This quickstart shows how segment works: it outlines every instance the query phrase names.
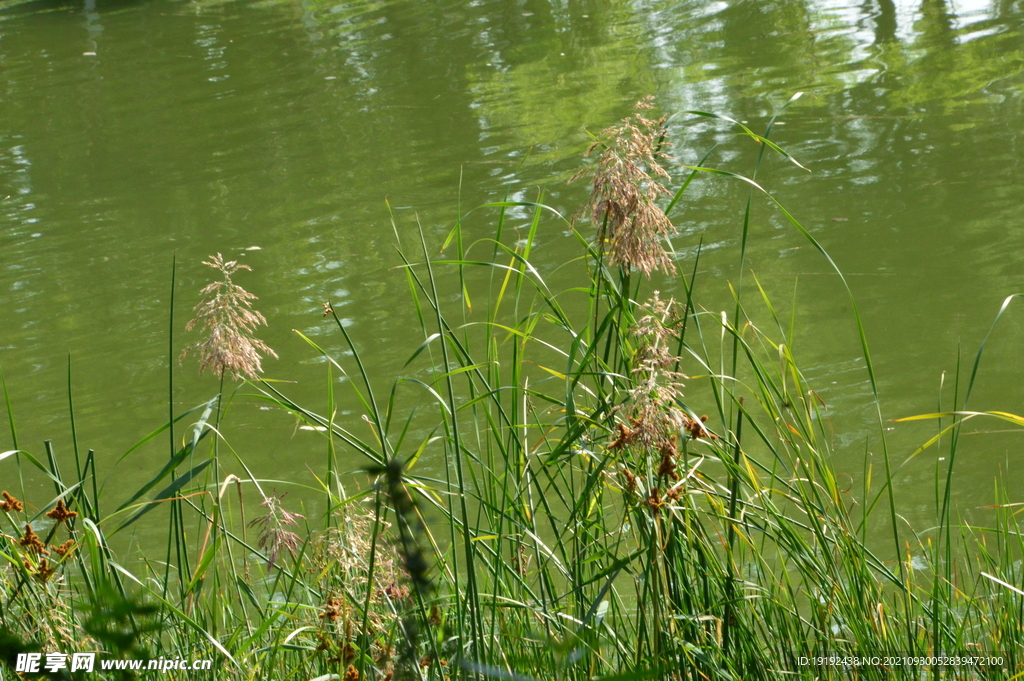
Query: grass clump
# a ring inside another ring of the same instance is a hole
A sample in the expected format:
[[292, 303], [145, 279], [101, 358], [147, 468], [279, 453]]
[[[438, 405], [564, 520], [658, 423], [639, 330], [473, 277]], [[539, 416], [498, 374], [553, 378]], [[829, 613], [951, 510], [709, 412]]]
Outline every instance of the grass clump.
[[[169, 421], [199, 416], [155, 477], [116, 509], [96, 491], [96, 462], [91, 452], [73, 478], [62, 476], [51, 446], [45, 463], [22, 449], [19, 461], [53, 480], [65, 527], [71, 544], [60, 554], [22, 500], [7, 492], [1, 505], [8, 526], [0, 540], [0, 613], [8, 627], [0, 636], [6, 651], [50, 646], [128, 656], [86, 622], [96, 602], [110, 601], [138, 614], [117, 620], [131, 646], [154, 655], [215, 660], [213, 670], [189, 672], [189, 678], [377, 681], [471, 679], [606, 681], [633, 679], [1006, 679], [1024, 676], [1022, 540], [1013, 500], [1002, 491], [990, 527], [970, 526], [943, 505], [936, 528], [921, 530], [914, 543], [864, 538], [877, 512], [895, 529], [898, 511], [877, 504], [892, 493], [893, 474], [856, 497], [836, 481], [826, 413], [791, 353], [792, 340], [763, 289], [754, 315], [738, 287], [732, 315], [702, 308], [698, 261], [683, 263], [662, 238], [672, 232], [669, 215], [693, 174], [668, 198], [664, 120], [647, 119], [638, 112], [600, 137], [588, 211], [595, 231], [590, 238], [541, 202], [498, 202], [491, 259], [469, 256], [460, 219], [448, 239], [457, 253], [438, 257], [420, 230], [412, 250], [399, 241], [399, 252], [423, 341], [391, 383], [370, 374], [342, 321], [325, 304], [325, 315], [352, 356], [340, 360], [314, 345], [328, 359], [328, 413], [300, 406], [274, 382], [251, 378], [235, 396], [283, 408], [324, 435], [328, 457], [315, 482], [325, 502], [321, 517], [289, 510], [226, 445], [222, 420], [230, 401], [214, 398]], [[230, 278], [240, 267], [217, 256], [206, 263], [224, 275], [195, 311], [209, 332], [245, 334], [252, 354], [238, 350], [241, 340], [200, 352], [201, 362], [221, 375], [258, 375], [254, 352], [269, 350], [248, 336], [262, 320]], [[548, 224], [574, 233], [583, 247], [575, 288], [555, 293], [530, 261], [536, 234]], [[167, 560], [119, 563], [108, 540], [166, 501], [171, 503]], [[364, 414], [352, 424], [336, 420], [335, 373], [343, 371]], [[363, 491], [345, 491], [338, 469], [337, 450], [365, 457]], [[533, 211], [528, 238], [511, 242], [507, 210]], [[491, 291], [486, 306], [448, 306], [470, 288]], [[814, 664], [821, 656], [879, 658], [877, 663]], [[945, 434], [957, 434], [965, 412], [943, 414]], [[36, 579], [44, 550], [55, 556], [48, 578]], [[778, 146], [742, 128], [759, 142], [758, 163]], [[673, 285], [681, 302], [657, 292]], [[636, 272], [679, 279], [651, 282]], [[752, 205], [743, 210], [744, 240]], [[800, 234], [814, 238], [787, 212]]]

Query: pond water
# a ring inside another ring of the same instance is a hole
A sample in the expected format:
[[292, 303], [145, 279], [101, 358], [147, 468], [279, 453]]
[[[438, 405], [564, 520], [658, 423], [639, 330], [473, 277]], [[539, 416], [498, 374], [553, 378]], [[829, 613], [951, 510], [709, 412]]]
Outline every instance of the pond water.
[[[568, 185], [594, 132], [620, 119], [647, 93], [668, 113], [697, 109], [727, 114], [762, 131], [769, 115], [798, 91], [806, 93], [783, 117], [772, 136], [812, 172], [772, 158], [757, 177], [809, 228], [848, 276], [864, 317], [887, 419], [935, 410], [942, 372], [955, 370], [958, 347], [967, 366], [1005, 297], [1024, 289], [1024, 12], [1021, 1], [854, 0], [403, 2], [88, 0], [0, 1], [0, 361], [10, 387], [23, 447], [39, 453], [47, 437], [66, 458], [70, 445], [66, 395], [68, 354], [72, 360], [79, 439], [107, 464], [166, 419], [169, 291], [173, 256], [178, 262], [174, 354], [191, 341], [181, 328], [211, 272], [199, 263], [212, 252], [240, 259], [255, 270], [236, 279], [255, 293], [269, 324], [261, 335], [282, 357], [265, 363], [267, 376], [295, 381], [287, 390], [320, 412], [326, 410], [325, 365], [292, 328], [341, 353], [342, 341], [322, 319], [322, 301], [331, 300], [377, 376], [392, 377], [422, 340], [398, 265], [386, 199], [402, 232], [418, 221], [438, 244], [462, 210], [506, 196], [529, 201], [543, 187], [547, 203], [570, 215], [585, 197], [583, 184]], [[866, 450], [877, 451], [877, 426], [850, 306], [827, 263], [764, 201], [755, 204], [747, 264], [785, 310], [796, 292], [796, 355], [831, 410], [839, 468], [858, 474]], [[683, 208], [675, 214], [680, 252], [705, 241], [700, 271], [709, 309], [727, 309], [746, 191], [739, 183], [704, 177], [695, 182]], [[231, 443], [262, 477], [314, 484], [308, 469], [322, 470], [325, 447], [318, 434], [296, 429], [295, 420], [247, 401], [233, 407]], [[1024, 432], [978, 421], [980, 434], [965, 438], [956, 494], [964, 510], [991, 501], [992, 480], [1006, 470], [1018, 481]], [[991, 339], [971, 407], [1022, 413], [1024, 311], [1013, 306]], [[750, 173], [757, 147], [720, 122], [678, 114], [672, 132], [676, 164], [693, 164], [718, 142], [706, 165]], [[928, 452], [899, 473], [900, 508], [918, 525], [934, 516], [932, 475], [936, 452]], [[107, 485], [133, 490], [163, 464], [167, 448], [154, 445], [120, 463]], [[579, 255], [579, 244], [559, 228], [539, 234], [535, 261], [550, 269]], [[174, 364], [177, 409], [201, 403], [217, 391], [217, 381]], [[934, 432], [934, 426], [891, 425], [894, 459], [901, 460]], [[337, 417], [358, 424], [359, 407], [348, 400]], [[490, 234], [484, 218], [466, 225], [475, 239]], [[14, 466], [4, 461], [0, 481], [14, 485]], [[11, 448], [6, 428], [0, 428], [0, 451]]]

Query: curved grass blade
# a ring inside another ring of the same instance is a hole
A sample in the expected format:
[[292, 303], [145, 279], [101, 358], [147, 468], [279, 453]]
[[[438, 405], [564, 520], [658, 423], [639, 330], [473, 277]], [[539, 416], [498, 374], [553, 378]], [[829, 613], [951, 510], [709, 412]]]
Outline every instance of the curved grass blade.
[[116, 509], [115, 513], [125, 509], [139, 499], [168, 475], [190, 455], [194, 452], [196, 445], [212, 431], [209, 429], [205, 429], [196, 440], [185, 445], [173, 458], [168, 461], [158, 474], [135, 493], [131, 498]]
[[152, 500], [144, 505], [144, 507], [110, 533], [112, 535], [137, 521], [144, 515], [155, 508], [161, 502], [166, 501], [174, 497], [179, 490], [212, 463], [214, 459], [207, 459], [180, 476], [170, 485], [165, 488]]

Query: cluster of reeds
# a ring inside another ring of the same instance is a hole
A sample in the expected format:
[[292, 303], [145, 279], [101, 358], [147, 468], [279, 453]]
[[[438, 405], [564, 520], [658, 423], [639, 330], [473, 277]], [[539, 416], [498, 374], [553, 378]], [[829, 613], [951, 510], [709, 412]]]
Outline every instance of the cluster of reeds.
[[[662, 237], [671, 232], [670, 212], [701, 167], [696, 167], [668, 201], [664, 123], [637, 113], [601, 136], [586, 209], [595, 230], [587, 235], [538, 201], [496, 203], [495, 247], [490, 261], [466, 254], [460, 219], [448, 240], [456, 254], [439, 257], [421, 230], [414, 249], [398, 244], [423, 340], [398, 378], [371, 376], [352, 337], [327, 303], [324, 313], [348, 355], [342, 361], [326, 350], [328, 409], [324, 415], [296, 403], [277, 384], [252, 378], [225, 400], [215, 397], [173, 417], [124, 456], [139, 456], [159, 432], [170, 430], [172, 446], [150, 482], [121, 500], [98, 488], [96, 457], [47, 451], [46, 464], [19, 445], [11, 416], [12, 447], [0, 464], [43, 475], [56, 486], [48, 520], [5, 481], [0, 542], [0, 660], [31, 647], [216, 660], [212, 671], [189, 672], [188, 678], [376, 681], [461, 679], [564, 680], [687, 679], [1007, 679], [1024, 677], [1022, 539], [1017, 498], [1000, 489], [990, 524], [979, 528], [956, 518], [949, 495], [961, 424], [968, 395], [957, 395], [957, 411], [937, 416], [949, 463], [937, 483], [945, 494], [935, 525], [909, 540], [901, 535], [886, 442], [875, 441], [885, 474], [866, 475], [858, 495], [837, 483], [825, 408], [797, 366], [788, 331], [763, 290], [755, 314], [738, 285], [732, 313], [703, 309], [698, 262], [678, 260]], [[286, 410], [323, 434], [327, 460], [316, 478], [323, 511], [319, 517], [265, 490], [242, 458], [220, 461], [230, 399], [251, 399]], [[240, 265], [217, 256], [206, 263], [222, 274], [195, 312], [211, 337], [196, 345], [202, 364], [220, 375], [257, 375], [263, 346], [250, 335], [263, 318], [249, 308], [252, 296], [230, 281]], [[529, 261], [539, 230], [572, 230], [586, 250], [578, 287], [556, 293]], [[110, 541], [160, 507], [171, 515], [166, 557], [129, 562], [115, 554]], [[335, 373], [345, 372], [363, 417], [351, 423], [336, 420]], [[365, 457], [363, 492], [346, 492], [338, 468], [338, 450]], [[894, 658], [901, 664], [812, 664], [819, 655]], [[509, 210], [533, 211], [525, 240], [508, 230]], [[491, 292], [472, 312], [449, 301], [471, 288]], [[746, 240], [757, 184], [733, 174], [753, 188], [739, 231]], [[865, 532], [881, 516], [894, 530], [881, 540]], [[980, 659], [987, 664], [937, 665], [934, 656]], [[759, 141], [757, 164], [778, 146], [742, 128]], [[63, 475], [57, 461], [74, 456], [74, 475]], [[61, 521], [71, 544], [51, 542]], [[666, 278], [653, 283], [629, 276], [636, 271]], [[790, 213], [782, 211], [793, 227], [817, 245]], [[993, 414], [1022, 426], [1024, 418]]]

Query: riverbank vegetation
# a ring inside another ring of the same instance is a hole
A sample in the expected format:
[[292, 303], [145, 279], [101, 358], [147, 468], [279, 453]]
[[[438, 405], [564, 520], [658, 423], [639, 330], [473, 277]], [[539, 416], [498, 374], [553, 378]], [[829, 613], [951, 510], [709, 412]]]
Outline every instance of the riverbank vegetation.
[[[494, 217], [491, 237], [472, 238], [460, 219], [442, 244], [395, 235], [402, 266], [391, 275], [408, 287], [422, 336], [399, 377], [380, 376], [360, 360], [359, 344], [326, 301], [323, 314], [349, 351], [335, 356], [307, 338], [327, 369], [326, 412], [294, 402], [283, 382], [260, 379], [260, 354], [273, 352], [254, 337], [264, 318], [250, 308], [255, 298], [231, 280], [240, 267], [216, 255], [209, 263], [224, 279], [206, 288], [194, 324], [208, 333], [191, 348], [221, 379], [219, 393], [153, 430], [116, 463], [169, 441], [169, 454], [147, 484], [131, 493], [97, 484], [111, 473], [75, 439], [71, 452], [35, 451], [18, 439], [15, 409], [3, 384], [11, 447], [4, 454], [0, 588], [2, 675], [13, 679], [17, 652], [101, 652], [100, 659], [212, 659], [210, 671], [169, 671], [171, 678], [319, 680], [478, 679], [993, 679], [1024, 678], [1024, 574], [1017, 498], [1000, 487], [985, 527], [958, 518], [950, 499], [961, 424], [971, 418], [997, 418], [1024, 426], [1016, 415], [967, 411], [980, 356], [957, 374], [954, 408], [932, 415], [937, 434], [916, 453], [945, 450], [936, 472], [936, 524], [912, 529], [901, 518], [868, 344], [851, 294], [851, 332], [858, 335], [878, 417], [878, 433], [856, 490], [835, 474], [826, 407], [791, 353], [793, 329], [743, 262], [752, 209], [767, 206], [781, 214], [843, 276], [801, 223], [759, 186], [757, 172], [766, 156], [797, 163], [769, 139], [774, 117], [763, 136], [723, 117], [757, 152], [749, 178], [695, 164], [675, 179], [666, 169], [666, 124], [641, 103], [633, 115], [594, 138], [591, 162], [577, 179], [591, 183], [589, 204], [567, 217], [537, 202], [497, 201], [474, 211]], [[236, 400], [251, 400], [289, 413], [323, 435], [322, 460], [313, 470], [324, 513], [303, 516], [233, 449], [225, 428]], [[749, 186], [750, 198], [737, 212], [739, 274], [727, 312], [703, 308], [699, 243], [674, 251], [672, 218], [682, 210], [691, 181], [701, 173]], [[555, 291], [530, 260], [539, 233], [559, 230], [578, 238], [580, 257], [562, 267], [577, 283]], [[136, 561], [111, 548], [140, 525], [166, 523], [166, 545]], [[54, 487], [50, 499], [24, 498], [22, 479], [43, 475]], [[353, 390], [362, 418], [338, 417], [336, 389]], [[812, 664], [816, 656], [878, 658], [868, 663]], [[365, 459], [361, 472], [339, 468], [342, 450]], [[94, 678], [145, 678], [147, 672], [99, 671]], [[655, 272], [675, 293], [660, 293], [651, 282]], [[79, 679], [81, 672], [61, 669], [56, 676]], [[69, 375], [70, 427], [76, 420]]]

